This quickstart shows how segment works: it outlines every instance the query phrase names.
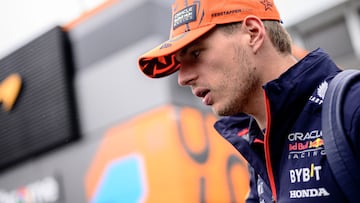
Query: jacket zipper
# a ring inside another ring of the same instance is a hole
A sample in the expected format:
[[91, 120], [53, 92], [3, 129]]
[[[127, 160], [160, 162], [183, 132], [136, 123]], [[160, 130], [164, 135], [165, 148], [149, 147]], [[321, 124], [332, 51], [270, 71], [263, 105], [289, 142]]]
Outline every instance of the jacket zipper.
[[265, 146], [264, 144], [265, 152], [266, 168], [268, 175], [269, 180], [273, 198], [273, 202], [276, 202], [277, 197], [275, 183], [273, 173], [270, 156], [269, 139], [271, 122], [270, 105], [270, 103], [265, 91], [264, 92], [266, 108], [266, 129], [264, 137]]

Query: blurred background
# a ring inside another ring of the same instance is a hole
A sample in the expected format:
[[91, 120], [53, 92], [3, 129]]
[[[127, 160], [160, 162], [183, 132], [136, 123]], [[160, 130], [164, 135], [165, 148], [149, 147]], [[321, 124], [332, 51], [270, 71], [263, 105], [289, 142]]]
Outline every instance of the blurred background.
[[[25, 202], [39, 203], [124, 202], [242, 202], [248, 190], [248, 178], [246, 161], [212, 129], [217, 118], [194, 97], [188, 89], [177, 87], [176, 74], [167, 78], [154, 80], [144, 77], [137, 67], [137, 57], [141, 54], [168, 38], [171, 17], [170, 6], [173, 1], [165, 0], [15, 0], [10, 1], [0, 0], [0, 176], [0, 203]], [[297, 48], [305, 50], [312, 50], [320, 47], [327, 51], [339, 66], [346, 69], [351, 68], [360, 69], [360, 0], [322, 0], [312, 1], [274, 0], [282, 16], [284, 25], [288, 30]]]

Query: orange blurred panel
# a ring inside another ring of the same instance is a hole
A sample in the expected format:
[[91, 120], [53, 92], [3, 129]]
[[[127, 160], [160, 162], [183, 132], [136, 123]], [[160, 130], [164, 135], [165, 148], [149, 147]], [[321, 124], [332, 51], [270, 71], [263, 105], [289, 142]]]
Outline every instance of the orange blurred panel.
[[188, 108], [178, 108], [170, 106], [164, 106], [136, 117], [109, 130], [105, 135], [91, 164], [85, 179], [86, 194], [89, 200], [96, 194], [106, 168], [113, 160], [118, 160], [130, 154], [136, 154], [142, 156], [145, 178], [144, 183], [146, 187], [146, 196], [142, 198], [144, 202], [155, 203], [170, 202], [174, 203], [209, 202], [242, 202], [249, 190], [249, 181], [247, 169], [247, 164], [237, 151], [219, 135], [213, 130], [213, 125], [216, 119], [212, 114], [204, 115], [196, 109]]

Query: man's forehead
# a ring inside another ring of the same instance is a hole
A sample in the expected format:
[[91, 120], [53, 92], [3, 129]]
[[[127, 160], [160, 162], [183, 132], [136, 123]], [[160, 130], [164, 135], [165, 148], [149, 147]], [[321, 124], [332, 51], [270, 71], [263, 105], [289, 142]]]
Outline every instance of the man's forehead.
[[195, 46], [197, 46], [201, 44], [201, 39], [198, 39], [194, 41], [184, 47], [177, 52], [181, 55], [179, 56], [185, 55], [188, 51], [190, 49]]

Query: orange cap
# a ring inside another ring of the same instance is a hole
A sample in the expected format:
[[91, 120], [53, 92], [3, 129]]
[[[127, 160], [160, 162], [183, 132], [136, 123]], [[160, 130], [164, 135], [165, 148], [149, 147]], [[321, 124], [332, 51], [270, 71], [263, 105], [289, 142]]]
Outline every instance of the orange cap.
[[176, 0], [172, 7], [172, 24], [170, 32], [170, 38], [158, 46], [139, 57], [138, 64], [143, 73], [149, 77], [154, 78], [160, 78], [171, 74], [175, 72], [180, 68], [180, 64], [175, 58], [175, 52], [181, 49], [195, 40], [213, 28], [218, 24], [223, 24], [242, 21], [247, 15], [254, 15], [263, 20], [273, 20], [280, 21], [280, 15], [275, 5], [272, 0]]

